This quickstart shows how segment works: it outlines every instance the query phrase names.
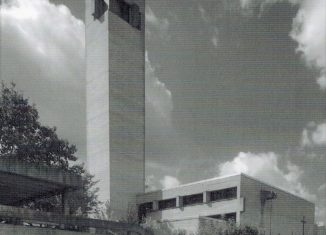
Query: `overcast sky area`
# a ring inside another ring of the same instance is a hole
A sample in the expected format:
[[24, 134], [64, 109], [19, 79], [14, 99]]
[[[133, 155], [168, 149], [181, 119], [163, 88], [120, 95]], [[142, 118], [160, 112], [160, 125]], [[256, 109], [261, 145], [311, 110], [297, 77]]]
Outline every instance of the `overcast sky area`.
[[[146, 80], [146, 165], [147, 183], [150, 189], [166, 188], [197, 180], [242, 172], [292, 192], [316, 203], [316, 216], [319, 223], [326, 223], [326, 54], [325, 41], [326, 3], [322, 0], [147, 0], [146, 13]], [[36, 105], [40, 113], [41, 121], [50, 126], [57, 126], [59, 135], [77, 145], [79, 159], [86, 160], [86, 137], [84, 37], [84, 5], [82, 0], [3, 0], [0, 13], [1, 35], [0, 80], [16, 82], [18, 89]]]

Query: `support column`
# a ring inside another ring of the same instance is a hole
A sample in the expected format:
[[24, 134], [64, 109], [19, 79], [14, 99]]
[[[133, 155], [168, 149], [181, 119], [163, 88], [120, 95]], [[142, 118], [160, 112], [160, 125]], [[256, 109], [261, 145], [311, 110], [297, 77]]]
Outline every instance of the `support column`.
[[176, 207], [178, 208], [183, 207], [183, 197], [181, 196], [177, 196], [176, 201]]
[[239, 211], [237, 211], [236, 214], [236, 223], [239, 227], [240, 225], [240, 216], [241, 212]]
[[203, 203], [209, 203], [211, 200], [210, 196], [210, 192], [208, 191], [204, 191], [203, 194]]
[[71, 214], [71, 206], [69, 202], [69, 198], [72, 198], [72, 193], [70, 189], [66, 189], [62, 194], [62, 198], [61, 196], [62, 202], [62, 211], [63, 215], [67, 216]]
[[153, 202], [153, 210], [155, 211], [159, 210], [159, 204], [157, 200], [156, 200], [154, 201]]

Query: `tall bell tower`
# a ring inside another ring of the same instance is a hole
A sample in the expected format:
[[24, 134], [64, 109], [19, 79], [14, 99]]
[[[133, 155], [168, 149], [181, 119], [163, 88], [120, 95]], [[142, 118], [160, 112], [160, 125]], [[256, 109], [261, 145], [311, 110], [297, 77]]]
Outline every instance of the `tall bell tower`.
[[136, 194], [144, 192], [145, 172], [144, 168], [145, 120], [145, 66], [144, 23], [145, 16], [144, 11], [145, 0], [86, 0], [86, 14], [85, 18], [86, 36], [87, 118], [87, 162], [89, 171], [101, 182], [98, 183], [100, 200], [105, 201], [109, 200], [113, 212], [113, 216], [117, 218], [125, 217], [129, 209], [135, 206]]

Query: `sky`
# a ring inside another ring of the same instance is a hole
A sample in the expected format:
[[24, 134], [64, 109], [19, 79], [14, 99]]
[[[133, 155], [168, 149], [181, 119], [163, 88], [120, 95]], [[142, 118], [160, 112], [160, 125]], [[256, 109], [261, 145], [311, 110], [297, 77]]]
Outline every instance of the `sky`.
[[[147, 0], [146, 13], [146, 91], [146, 172], [148, 189], [167, 188], [197, 180], [243, 172], [285, 189], [316, 203], [316, 217], [318, 222], [326, 224], [326, 57], [325, 39], [326, 5], [324, 0], [173, 0], [165, 1]], [[14, 81], [19, 89], [34, 103], [40, 112], [41, 121], [50, 126], [57, 126], [59, 134], [77, 146], [79, 159], [86, 160], [86, 140], [84, 26], [84, 6], [81, 0], [5, 0], [1, 7], [0, 79], [8, 82]]]

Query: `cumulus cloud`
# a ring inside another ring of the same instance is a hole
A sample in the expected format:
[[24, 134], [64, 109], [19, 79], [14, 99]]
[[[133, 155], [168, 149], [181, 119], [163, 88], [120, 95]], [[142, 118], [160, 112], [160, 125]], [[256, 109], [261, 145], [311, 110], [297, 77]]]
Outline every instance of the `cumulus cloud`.
[[322, 0], [240, 0], [240, 5], [244, 12], [251, 14], [258, 7], [260, 16], [263, 13], [265, 8], [270, 5], [280, 2], [287, 2], [294, 5], [298, 5], [299, 9], [297, 14], [293, 21], [293, 26], [290, 35], [298, 44], [297, 52], [301, 54], [307, 66], [316, 70], [320, 74], [316, 79], [317, 83], [322, 90], [326, 90], [326, 39], [326, 16], [325, 11], [326, 5], [326, 1]]
[[37, 105], [42, 121], [49, 125], [54, 125], [58, 127], [58, 133], [71, 142], [76, 144], [84, 155], [85, 151], [83, 147], [85, 144], [84, 131], [81, 127], [85, 126], [82, 113], [84, 112], [84, 54], [84, 23], [74, 17], [66, 6], [62, 5], [55, 5], [46, 0], [35, 0], [31, 1], [21, 0], [7, 0], [2, 3], [0, 12], [1, 28], [1, 69], [1, 79], [8, 82], [12, 81], [16, 83], [18, 88]]
[[326, 146], [326, 123], [317, 124], [314, 122], [310, 122], [307, 126], [303, 131], [302, 133], [301, 144], [302, 147], [315, 147]]
[[323, 0], [306, 0], [301, 3], [300, 8], [295, 18], [293, 23], [293, 27], [292, 31], [290, 35], [298, 44], [297, 51], [301, 53], [307, 65], [318, 70], [319, 72], [319, 77], [317, 78], [317, 82], [322, 90], [326, 90], [326, 23], [326, 16], [325, 12], [326, 6], [326, 2]]
[[173, 188], [178, 186], [180, 185], [180, 181], [175, 177], [171, 176], [166, 175], [168, 176], [164, 176], [164, 177], [161, 181], [160, 179], [160, 183], [163, 189]]
[[149, 6], [146, 6], [145, 15], [146, 13], [146, 19], [147, 35], [149, 39], [154, 35], [157, 34], [163, 40], [170, 40], [169, 30], [170, 24], [168, 19], [166, 18], [159, 18], [153, 11]]
[[159, 120], [160, 121], [164, 121], [168, 123], [170, 122], [171, 113], [173, 109], [172, 95], [170, 90], [168, 89], [164, 83], [159, 80], [155, 73], [155, 69], [152, 65], [150, 60], [149, 59], [147, 51], [145, 55], [146, 85], [146, 103], [151, 106], [158, 115], [163, 119]]
[[300, 181], [303, 175], [303, 171], [296, 165], [290, 162], [288, 162], [286, 166], [286, 170], [281, 169], [278, 163], [279, 156], [273, 152], [265, 153], [261, 153], [257, 154], [248, 152], [249, 153], [240, 152], [233, 160], [222, 163], [218, 165], [219, 175], [227, 175], [240, 173], [244, 173], [262, 180], [266, 182], [279, 187], [285, 190], [301, 196], [309, 200], [314, 201], [316, 198], [316, 196], [308, 192], [308, 190], [304, 187]]
[[155, 176], [153, 175], [148, 175], [150, 176], [146, 176], [145, 183], [145, 187], [146, 191], [153, 191], [157, 190], [155, 179]]

